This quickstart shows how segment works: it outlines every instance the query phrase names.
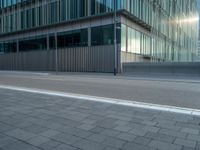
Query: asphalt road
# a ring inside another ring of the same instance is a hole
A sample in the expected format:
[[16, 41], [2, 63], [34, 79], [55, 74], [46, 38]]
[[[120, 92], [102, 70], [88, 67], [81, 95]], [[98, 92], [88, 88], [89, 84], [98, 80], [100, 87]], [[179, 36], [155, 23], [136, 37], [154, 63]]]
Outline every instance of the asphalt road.
[[196, 79], [191, 81], [187, 76], [187, 79], [181, 78], [176, 77], [168, 79], [163, 78], [161, 79], [157, 77], [152, 78], [144, 77], [146, 78], [136, 77], [124, 77], [122, 76], [114, 77], [108, 74], [83, 74], [79, 73], [73, 74], [64, 74], [56, 75], [43, 73], [15, 72], [0, 72], [0, 85], [6, 85], [33, 88], [63, 92], [73, 93], [104, 97], [113, 98], [143, 102], [150, 103], [182, 107], [200, 109], [200, 80]]

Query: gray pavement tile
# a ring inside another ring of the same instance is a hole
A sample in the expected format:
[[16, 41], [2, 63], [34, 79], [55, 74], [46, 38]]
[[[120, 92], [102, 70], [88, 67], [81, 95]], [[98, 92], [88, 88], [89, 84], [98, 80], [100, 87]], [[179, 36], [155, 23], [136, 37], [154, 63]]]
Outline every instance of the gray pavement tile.
[[158, 124], [158, 122], [154, 121], [145, 120], [140, 123], [147, 125], [148, 126], [156, 126], [154, 125]]
[[196, 147], [196, 143], [197, 142], [188, 140], [177, 138], [174, 143], [178, 145], [187, 146], [188, 147], [195, 148]]
[[82, 123], [89, 124], [91, 125], [96, 123], [98, 121], [91, 119], [83, 119], [85, 120], [81, 121]]
[[78, 127], [78, 128], [88, 131], [96, 127], [94, 126], [96, 125], [86, 124], [82, 124], [82, 125]]
[[159, 132], [159, 133], [167, 135], [181, 138], [185, 138], [187, 135], [187, 133], [185, 133], [177, 131], [166, 129], [161, 129]]
[[170, 119], [169, 121], [164, 120], [158, 121], [160, 120], [155, 120], [159, 122], [158, 123], [156, 126], [157, 127], [165, 129], [173, 130], [178, 131], [181, 129], [181, 126], [179, 126], [174, 122], [172, 120], [172, 123]]
[[19, 141], [16, 142], [5, 146], [4, 145], [3, 149], [8, 150], [40, 150], [40, 149], [29, 144]]
[[58, 145], [58, 146], [53, 149], [55, 150], [79, 150], [76, 148], [68, 145], [62, 144], [60, 145]]
[[159, 133], [148, 132], [145, 136], [145, 137], [156, 140], [163, 141], [163, 142], [172, 143], [175, 139], [176, 138], [172, 136]]
[[121, 150], [121, 149], [108, 146], [109, 147], [107, 147], [104, 149], [102, 150]]
[[133, 140], [137, 137], [135, 135], [127, 133], [121, 133], [116, 137], [118, 138], [128, 142], [130, 142], [135, 141]]
[[114, 130], [110, 129], [106, 129], [99, 134], [101, 134], [112, 137], [117, 137], [120, 133], [121, 132]]
[[36, 146], [38, 146], [49, 141], [50, 141], [50, 139], [42, 136], [37, 136], [33, 138], [28, 141], [29, 144]]
[[148, 145], [150, 143], [151, 139], [145, 137], [141, 137], [139, 136], [134, 139], [134, 143], [140, 144], [143, 145]]
[[182, 127], [181, 132], [192, 134], [199, 135], [199, 130], [190, 128], [183, 128]]
[[128, 132], [137, 136], [145, 136], [145, 133], [146, 135], [148, 131], [142, 130], [143, 129], [139, 130], [137, 129], [133, 129]]
[[63, 125], [59, 123], [50, 121], [48, 121], [46, 125], [46, 127], [54, 130], [58, 130], [58, 129], [62, 128]]
[[36, 135], [36, 134], [31, 133], [20, 129], [14, 129], [16, 130], [12, 130], [5, 133], [5, 134], [10, 136], [24, 141], [28, 141], [30, 139], [37, 136]]
[[86, 138], [90, 136], [91, 134], [92, 136], [92, 132], [81, 129], [75, 128], [71, 128], [71, 130], [67, 132], [70, 134], [81, 138]]
[[105, 128], [113, 129], [114, 128], [117, 126], [115, 122], [117, 121], [114, 119], [109, 118], [107, 119], [100, 120], [97, 122], [97, 126]]
[[125, 150], [156, 150], [156, 148], [154, 148], [147, 146], [142, 145], [134, 143], [130, 142], [132, 143], [126, 143], [123, 147], [122, 149]]
[[118, 131], [125, 132], [127, 132], [131, 130], [132, 128], [132, 127], [125, 125], [121, 125], [114, 128], [114, 129]]
[[152, 140], [149, 144], [149, 146], [160, 150], [181, 150], [182, 148], [182, 146], [173, 144], [160, 141], [156, 140]]
[[106, 136], [99, 134], [93, 134], [86, 139], [88, 139], [95, 142], [100, 143], [102, 143], [104, 140], [105, 142]]
[[188, 128], [200, 130], [200, 128], [199, 124], [194, 124], [191, 122], [184, 123], [182, 122], [178, 122], [177, 121], [176, 126], [182, 127], [180, 128]]
[[39, 135], [50, 138], [56, 135], [60, 134], [61, 133], [55, 130], [50, 129], [48, 130], [47, 130], [43, 132], [42, 131]]
[[192, 148], [184, 146], [182, 150], [197, 150], [194, 148]]
[[0, 135], [0, 147], [4, 147], [5, 145], [9, 145], [18, 141], [17, 139], [13, 138], [12, 138], [8, 136], [2, 135], [4, 136]]
[[113, 147], [118, 148], [122, 148], [123, 146], [126, 142], [123, 140], [122, 140], [115, 138], [113, 138], [109, 137], [105, 139], [103, 143], [104, 145]]
[[25, 120], [23, 120], [20, 122], [13, 125], [17, 128], [24, 128], [28, 126], [31, 126], [33, 123], [28, 120], [29, 121]]
[[193, 141], [197, 141], [200, 142], [200, 135], [197, 135], [189, 134], [187, 138], [188, 139]]
[[44, 150], [54, 150], [56, 146], [57, 147], [59, 145], [61, 145], [61, 143], [57, 141], [53, 140], [50, 140], [38, 146], [39, 147]]
[[118, 120], [114, 123], [119, 126], [131, 125], [132, 123], [128, 121], [127, 121]]
[[48, 128], [35, 124], [31, 124], [31, 125], [24, 128], [22, 129], [28, 132], [34, 133], [35, 134], [39, 134], [48, 130], [50, 130]]
[[96, 127], [90, 130], [92, 133], [100, 133], [104, 131], [106, 129], [101, 127], [100, 127]]
[[160, 128], [152, 126], [146, 126], [142, 128], [143, 130], [152, 132], [157, 133], [160, 129]]
[[54, 139], [56, 141], [61, 142], [66, 144], [70, 144], [70, 145], [75, 143], [80, 140], [82, 139], [78, 137], [73, 135], [66, 134], [60, 133], [62, 134], [59, 134], [50, 138]]
[[[16, 129], [16, 127], [3, 123], [0, 122], [0, 132], [6, 132], [11, 130]], [[1, 122], [1, 118], [0, 120]]]
[[106, 146], [102, 144], [100, 144], [96, 142], [91, 141], [83, 139], [84, 140], [81, 140], [73, 144], [73, 146], [78, 148], [82, 150], [103, 150]]
[[196, 149], [199, 150], [200, 150], [200, 142], [197, 142]]

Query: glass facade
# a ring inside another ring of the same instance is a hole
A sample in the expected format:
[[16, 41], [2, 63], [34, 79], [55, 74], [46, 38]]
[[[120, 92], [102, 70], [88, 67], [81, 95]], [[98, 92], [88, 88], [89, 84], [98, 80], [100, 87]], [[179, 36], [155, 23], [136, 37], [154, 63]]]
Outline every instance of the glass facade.
[[[116, 0], [116, 4], [117, 8], [121, 13], [119, 17], [125, 16], [127, 20], [131, 20], [132, 24], [122, 20], [120, 24], [120, 29], [117, 29], [117, 33], [118, 43], [121, 43], [121, 51], [128, 53], [137, 54], [157, 60], [170, 61], [191, 61], [196, 53], [197, 45], [198, 22], [197, 7], [197, 0]], [[44, 0], [40, 1], [30, 0], [0, 0], [0, 35], [35, 28], [43, 27], [73, 20], [83, 19], [92, 16], [98, 16], [103, 14], [112, 13], [114, 10], [114, 0]], [[58, 33], [58, 47], [66, 47], [94, 45], [108, 45], [114, 43], [114, 25], [96, 25], [96, 27], [87, 27], [92, 29], [90, 35], [87, 29], [83, 29]], [[0, 46], [0, 53], [11, 52], [16, 52], [17, 46], [18, 45], [19, 51], [24, 51], [36, 49], [40, 49], [55, 48], [55, 36], [47, 33], [47, 34], [40, 37], [33, 37], [21, 39], [15, 39], [11, 41], [1, 41]], [[140, 28], [136, 27], [135, 24], [142, 27]], [[145, 26], [151, 27], [147, 30]]]
[[[192, 61], [196, 54], [198, 31], [198, 23], [197, 0], [135, 0], [124, 0], [122, 5], [122, 9], [124, 9], [139, 20], [141, 22], [151, 27], [151, 30], [149, 34], [145, 34], [142, 30], [138, 31], [132, 26], [126, 24], [122, 26], [122, 51], [124, 51], [143, 55], [148, 56], [152, 58], [159, 59], [167, 61]], [[129, 41], [126, 43], [124, 42]]]

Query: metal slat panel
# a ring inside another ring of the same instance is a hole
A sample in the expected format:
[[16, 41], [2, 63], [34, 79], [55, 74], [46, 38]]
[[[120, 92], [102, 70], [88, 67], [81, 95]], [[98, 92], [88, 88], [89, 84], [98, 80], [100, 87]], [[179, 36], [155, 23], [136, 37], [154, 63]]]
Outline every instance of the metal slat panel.
[[[58, 65], [59, 71], [63, 71], [90, 72], [111, 72], [113, 71], [114, 61], [114, 47], [112, 46], [95, 46], [91, 47], [85, 47], [71, 48], [59, 49], [58, 52]], [[42, 51], [38, 51], [24, 52], [5, 54], [0, 55], [0, 69], [5, 70], [20, 70], [41, 71], [55, 71], [55, 50], [50, 50], [46, 51], [44, 50]]]

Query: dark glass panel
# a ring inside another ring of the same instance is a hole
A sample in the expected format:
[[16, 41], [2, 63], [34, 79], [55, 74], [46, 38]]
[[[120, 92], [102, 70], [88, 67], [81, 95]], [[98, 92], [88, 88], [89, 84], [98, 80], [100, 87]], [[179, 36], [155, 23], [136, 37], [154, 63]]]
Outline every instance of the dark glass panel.
[[49, 37], [49, 48], [51, 49], [55, 49], [56, 48], [55, 41], [55, 35], [53, 34], [52, 33]]
[[12, 41], [13, 42], [5, 42], [1, 44], [1, 52], [3, 53], [7, 53], [16, 52], [17, 50], [17, 43]]
[[36, 37], [33, 39], [28, 39], [20, 40], [19, 43], [19, 51], [24, 51], [39, 50], [46, 50], [47, 48], [47, 41], [46, 37]]
[[113, 33], [114, 26], [112, 25], [104, 25], [106, 26], [94, 27], [91, 29], [91, 33], [92, 45], [109, 45], [114, 43], [114, 31]]
[[69, 47], [87, 46], [88, 42], [87, 43], [88, 39], [88, 34], [87, 29], [82, 29], [80, 30], [70, 31], [62, 33], [59, 33], [58, 36], [58, 48]]

